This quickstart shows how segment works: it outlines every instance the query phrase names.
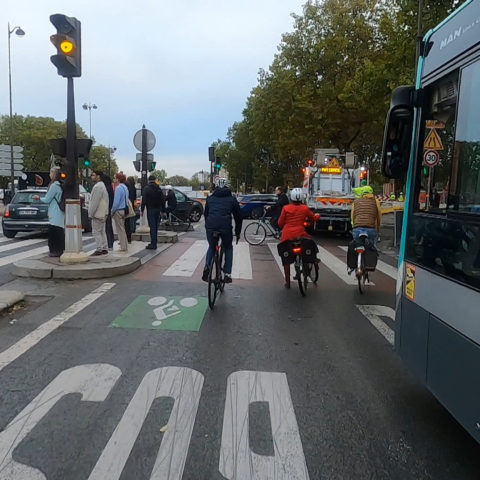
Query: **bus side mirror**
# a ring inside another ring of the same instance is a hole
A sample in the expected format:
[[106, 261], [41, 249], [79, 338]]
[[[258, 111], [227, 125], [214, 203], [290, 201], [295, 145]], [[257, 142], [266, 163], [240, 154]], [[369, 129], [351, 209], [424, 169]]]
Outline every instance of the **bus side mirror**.
[[400, 178], [407, 172], [409, 163], [413, 126], [414, 109], [413, 108], [413, 98], [414, 86], [403, 86], [394, 90], [392, 97], [391, 106], [387, 114], [383, 143], [382, 154], [382, 172], [385, 177], [397, 179]]

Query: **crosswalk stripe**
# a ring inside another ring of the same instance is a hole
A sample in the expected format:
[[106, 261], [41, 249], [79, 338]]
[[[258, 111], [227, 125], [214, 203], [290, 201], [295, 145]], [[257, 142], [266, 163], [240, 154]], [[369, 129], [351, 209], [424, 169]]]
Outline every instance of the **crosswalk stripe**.
[[[344, 262], [339, 259], [334, 255], [329, 252], [324, 248], [319, 246], [320, 256], [321, 261], [334, 273], [348, 285], [357, 285], [357, 280], [355, 276], [348, 276], [346, 262]], [[369, 285], [375, 285], [370, 282]]]
[[394, 333], [390, 327], [381, 319], [381, 316], [387, 317], [394, 321], [395, 319], [395, 311], [391, 307], [380, 305], [355, 305], [360, 311], [392, 346], [394, 342]]
[[234, 251], [232, 271], [232, 278], [237, 279], [245, 279], [249, 280], [253, 278], [251, 258], [249, 244], [245, 242], [240, 242], [234, 246]]
[[207, 240], [197, 240], [188, 248], [186, 252], [182, 255], [164, 272], [163, 276], [176, 276], [191, 277], [199, 264], [205, 255], [208, 244]]
[[5, 237], [0, 237], [0, 243], [4, 243], [10, 241], [11, 241], [13, 240]]
[[0, 248], [0, 254], [7, 251], [30, 246], [41, 242], [45, 242], [45, 239], [30, 239], [22, 241], [17, 241], [11, 244], [1, 247]]
[[[397, 279], [398, 269], [378, 259], [376, 269], [379, 270], [389, 276], [395, 280]], [[345, 251], [349, 251], [347, 246], [340, 246], [338, 247]]]

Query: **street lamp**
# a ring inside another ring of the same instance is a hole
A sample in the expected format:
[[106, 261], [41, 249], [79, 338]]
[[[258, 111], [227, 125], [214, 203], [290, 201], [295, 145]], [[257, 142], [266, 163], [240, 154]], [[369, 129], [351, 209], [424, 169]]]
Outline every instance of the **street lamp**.
[[10, 29], [10, 25], [8, 22], [8, 53], [9, 75], [9, 96], [10, 118], [10, 143], [11, 165], [11, 186], [12, 198], [15, 191], [14, 182], [14, 165], [13, 142], [13, 124], [12, 101], [12, 96], [11, 73], [11, 59], [10, 38], [12, 33], [14, 33], [18, 36], [24, 36], [25, 32], [18, 26], [16, 26]]
[[92, 108], [95, 109], [99, 108], [94, 104], [86, 103], [84, 103], [82, 107], [85, 110], [89, 109], [89, 136], [90, 140], [92, 138], [91, 129], [91, 112]]

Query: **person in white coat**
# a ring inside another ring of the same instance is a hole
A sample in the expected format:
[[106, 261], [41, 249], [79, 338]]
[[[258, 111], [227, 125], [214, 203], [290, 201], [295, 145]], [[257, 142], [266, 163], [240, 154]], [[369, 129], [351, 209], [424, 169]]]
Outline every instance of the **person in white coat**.
[[103, 178], [103, 172], [99, 171], [94, 171], [91, 175], [91, 179], [95, 183], [91, 192], [88, 210], [88, 215], [92, 223], [92, 232], [96, 245], [96, 251], [92, 253], [92, 256], [96, 256], [108, 254], [106, 232], [105, 227], [106, 221], [109, 211], [109, 199], [107, 190], [103, 181], [100, 180]]

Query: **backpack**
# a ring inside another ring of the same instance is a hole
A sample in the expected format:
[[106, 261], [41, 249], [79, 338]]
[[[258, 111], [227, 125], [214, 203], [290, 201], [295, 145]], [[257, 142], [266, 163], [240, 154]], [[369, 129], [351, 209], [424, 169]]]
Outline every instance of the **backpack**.
[[55, 198], [60, 210], [63, 212], [65, 212], [66, 207], [65, 196], [65, 191], [61, 182], [60, 185], [62, 192], [60, 202], [58, 201], [56, 197]]

